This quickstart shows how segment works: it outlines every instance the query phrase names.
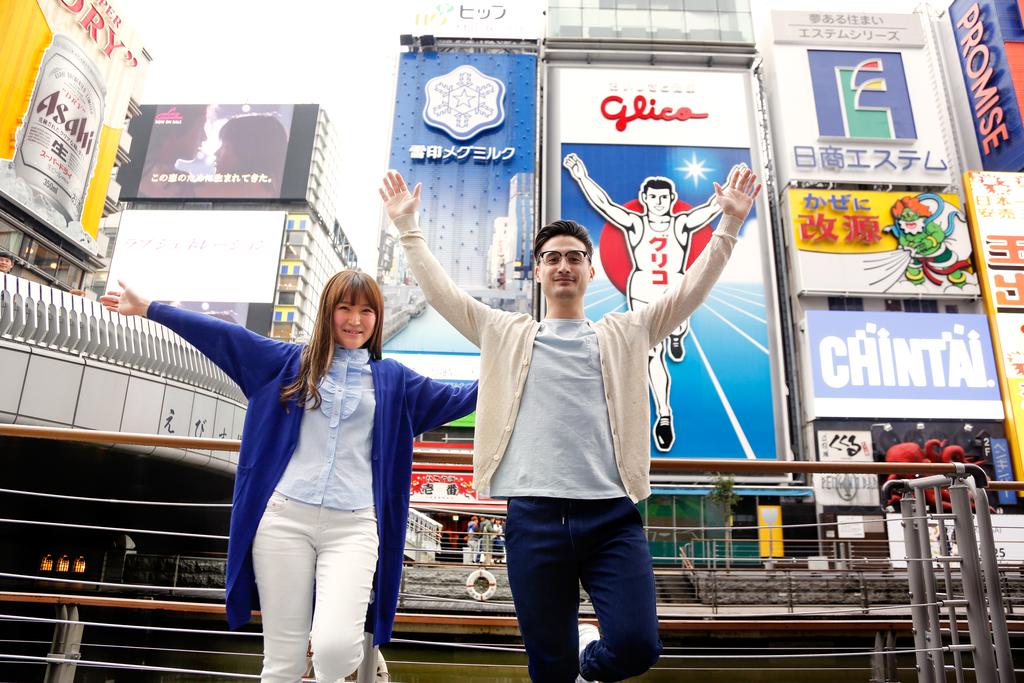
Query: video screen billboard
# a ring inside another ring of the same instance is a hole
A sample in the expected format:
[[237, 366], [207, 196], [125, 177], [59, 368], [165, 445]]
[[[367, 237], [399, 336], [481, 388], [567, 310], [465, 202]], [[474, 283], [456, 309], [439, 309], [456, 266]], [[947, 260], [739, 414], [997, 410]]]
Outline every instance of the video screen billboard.
[[143, 106], [141, 115], [133, 120], [129, 130], [133, 137], [132, 160], [119, 171], [118, 179], [122, 186], [122, 198], [128, 200], [259, 200], [305, 199], [318, 105], [265, 104], [173, 104]]
[[[586, 292], [585, 314], [593, 321], [610, 312], [637, 311], [678, 281], [707, 245], [720, 217], [711, 183], [724, 181], [735, 164], [756, 167], [751, 81], [747, 73], [709, 70], [660, 70], [560, 67], [548, 74], [549, 120], [546, 164], [548, 220], [574, 219], [588, 228], [596, 248], [594, 260], [596, 275]], [[672, 334], [652, 350], [636, 349], [648, 356], [652, 427], [651, 454], [659, 457], [775, 459], [785, 456], [777, 366], [778, 331], [773, 313], [775, 297], [767, 222], [757, 205], [742, 228], [729, 264], [706, 302]]]
[[115, 3], [73, 3], [56, 0], [0, 3], [0, 23], [3, 33], [0, 52], [0, 198], [87, 251], [96, 254], [98, 223], [102, 216], [122, 128], [133, 87], [147, 63], [139, 37], [119, 13]]
[[[432, 251], [457, 284], [485, 303], [505, 310], [533, 313], [530, 249], [535, 225], [536, 56], [507, 54], [403, 53], [399, 67], [390, 167], [400, 171], [411, 185], [423, 183], [420, 223]], [[479, 352], [427, 304], [405, 267], [393, 230], [387, 227], [382, 235], [378, 268], [390, 315], [406, 322], [384, 345], [385, 356], [394, 357], [425, 375], [448, 380], [474, 380], [479, 374]]]
[[184, 211], [129, 210], [122, 213], [108, 281], [112, 286], [121, 280], [152, 300], [162, 301], [238, 323], [262, 334], [267, 335], [275, 292], [286, 213], [282, 211]]

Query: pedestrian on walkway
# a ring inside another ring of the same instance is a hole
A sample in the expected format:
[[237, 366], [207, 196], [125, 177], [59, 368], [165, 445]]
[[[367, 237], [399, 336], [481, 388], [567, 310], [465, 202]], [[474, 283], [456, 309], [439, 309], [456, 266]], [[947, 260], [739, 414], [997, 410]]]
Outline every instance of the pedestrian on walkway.
[[469, 563], [478, 563], [479, 547], [480, 549], [479, 521], [476, 516], [472, 516], [467, 526], [467, 546], [469, 550]]
[[491, 564], [493, 543], [493, 524], [491, 519], [484, 517], [481, 522], [481, 549], [479, 562], [486, 565]]

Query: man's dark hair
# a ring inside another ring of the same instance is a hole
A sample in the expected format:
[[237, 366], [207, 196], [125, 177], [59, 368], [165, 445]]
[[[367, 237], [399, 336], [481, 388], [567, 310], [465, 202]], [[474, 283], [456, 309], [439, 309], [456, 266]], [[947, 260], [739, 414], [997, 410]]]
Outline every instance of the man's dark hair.
[[544, 244], [552, 238], [561, 235], [566, 235], [578, 239], [584, 244], [588, 257], [593, 257], [593, 244], [586, 228], [575, 221], [569, 220], [557, 220], [541, 228], [534, 239], [534, 258], [539, 259], [538, 255], [541, 251]]
[[667, 189], [675, 195], [675, 188], [673, 183], [669, 179], [662, 177], [653, 177], [648, 179], [641, 188], [641, 195], [652, 189]]

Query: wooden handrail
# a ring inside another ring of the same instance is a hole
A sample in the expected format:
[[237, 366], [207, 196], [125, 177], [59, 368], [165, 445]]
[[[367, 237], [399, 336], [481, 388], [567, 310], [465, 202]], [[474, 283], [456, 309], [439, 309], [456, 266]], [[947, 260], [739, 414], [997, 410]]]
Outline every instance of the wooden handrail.
[[[956, 471], [956, 463], [899, 463], [854, 461], [850, 462], [825, 462], [652, 458], [651, 471], [658, 474], [677, 473], [727, 473], [738, 474], [787, 475], [791, 473], [818, 473], [897, 474], [902, 476], [952, 473]], [[196, 450], [237, 451], [240, 447], [240, 440], [145, 434], [138, 433], [2, 424], [0, 428], [0, 436], [46, 439], [92, 443], [171, 447]], [[440, 454], [433, 452], [416, 456], [416, 463], [472, 464], [472, 455], [454, 448], [452, 453]], [[990, 489], [1024, 491], [1024, 482], [993, 482], [988, 483]]]
[[23, 425], [3, 424], [0, 428], [0, 436], [5, 436], [91, 443], [150, 446], [160, 446], [196, 450], [239, 451], [241, 441], [234, 439], [203, 438], [180, 436], [167, 436], [128, 432], [104, 431], [70, 428], [59, 428]]
[[[878, 619], [853, 618], [849, 619], [819, 619], [781, 618], [769, 619], [731, 618], [727, 615], [719, 614], [712, 617], [689, 618], [685, 617], [663, 617], [659, 619], [659, 630], [676, 632], [693, 631], [789, 631], [874, 632], [881, 629], [892, 629], [908, 633], [912, 628], [910, 617], [902, 618], [883, 617]], [[225, 614], [225, 607], [220, 604], [78, 595], [0, 591], [0, 603], [69, 604], [124, 609], [136, 609], [201, 614]], [[472, 614], [432, 614], [399, 612], [396, 616], [396, 630], [412, 630], [408, 628], [452, 627], [496, 628], [518, 630], [518, 622], [514, 616], [499, 616]], [[1024, 621], [1010, 620], [1007, 625], [1012, 633], [1024, 632]], [[967, 621], [958, 621], [963, 632], [967, 630]], [[948, 621], [943, 620], [942, 627], [948, 627]]]

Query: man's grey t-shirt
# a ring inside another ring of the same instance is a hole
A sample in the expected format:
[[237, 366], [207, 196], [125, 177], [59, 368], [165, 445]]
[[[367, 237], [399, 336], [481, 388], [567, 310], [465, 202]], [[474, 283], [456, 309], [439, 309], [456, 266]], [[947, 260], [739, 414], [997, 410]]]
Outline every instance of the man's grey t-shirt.
[[587, 320], [545, 319], [540, 325], [534, 344], [532, 359], [515, 425], [505, 454], [492, 479], [490, 494], [494, 497], [537, 496], [582, 499], [616, 498], [627, 495], [615, 462], [596, 333]]

